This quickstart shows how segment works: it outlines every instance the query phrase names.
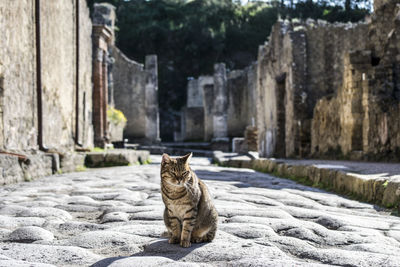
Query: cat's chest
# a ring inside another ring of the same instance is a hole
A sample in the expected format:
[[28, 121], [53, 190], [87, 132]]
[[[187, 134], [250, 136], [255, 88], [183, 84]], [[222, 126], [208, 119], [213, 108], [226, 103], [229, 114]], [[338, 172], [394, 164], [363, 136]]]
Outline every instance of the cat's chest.
[[190, 210], [192, 207], [188, 205], [169, 205], [168, 208], [172, 213], [172, 214], [180, 219], [183, 219], [186, 213], [186, 211]]

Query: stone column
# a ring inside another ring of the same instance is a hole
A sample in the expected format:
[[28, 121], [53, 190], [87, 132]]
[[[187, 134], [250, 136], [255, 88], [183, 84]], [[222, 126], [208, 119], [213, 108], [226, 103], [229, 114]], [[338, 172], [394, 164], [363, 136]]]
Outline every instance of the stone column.
[[109, 61], [108, 52], [110, 47], [114, 42], [115, 8], [109, 4], [103, 3], [101, 4], [94, 4], [94, 8], [92, 16], [93, 28], [92, 41], [93, 39], [93, 50], [97, 52], [94, 56], [93, 69], [93, 123], [95, 134], [95, 146], [104, 147], [109, 140], [108, 131], [107, 113], [108, 97], [108, 79], [109, 75], [108, 68]]
[[159, 120], [158, 97], [158, 72], [157, 55], [147, 55], [145, 59], [145, 68], [148, 74], [146, 81], [145, 92], [145, 98], [146, 120], [146, 130], [145, 137], [147, 142], [153, 143], [160, 142], [159, 131]]
[[104, 147], [103, 132], [104, 127], [103, 104], [103, 94], [104, 90], [103, 85], [104, 80], [102, 76], [103, 76], [103, 69], [102, 65], [103, 57], [103, 49], [97, 48], [94, 56], [93, 67], [93, 116], [94, 138], [95, 146]]
[[93, 48], [95, 52], [93, 56], [93, 115], [94, 137], [95, 146], [104, 147], [108, 139], [107, 132], [107, 103], [108, 94], [107, 69], [107, 53], [111, 40], [112, 33], [109, 28], [103, 25], [93, 25]]
[[114, 96], [114, 89], [113, 70], [112, 72], [113, 65], [115, 61], [114, 57], [112, 57], [112, 51], [113, 47], [112, 46], [109, 48], [107, 62], [108, 80], [108, 105], [112, 107], [115, 107]]
[[213, 117], [214, 95], [214, 80], [213, 76], [200, 76], [199, 79], [199, 87], [201, 87], [203, 92], [204, 117], [204, 141], [208, 142], [212, 140], [213, 134]]
[[102, 71], [102, 80], [103, 78], [102, 86], [103, 84], [102, 89], [103, 90], [102, 94], [103, 96], [102, 101], [102, 105], [103, 125], [103, 130], [102, 128], [103, 137], [107, 143], [109, 141], [108, 130], [109, 125], [108, 124], [107, 114], [108, 94], [108, 72], [107, 68], [108, 62], [108, 55], [107, 51], [103, 51]]
[[227, 135], [227, 81], [226, 68], [224, 63], [218, 63], [214, 65], [214, 90], [213, 125], [213, 136], [212, 143], [216, 144], [213, 145], [213, 149], [217, 149], [225, 151], [229, 150], [229, 139]]

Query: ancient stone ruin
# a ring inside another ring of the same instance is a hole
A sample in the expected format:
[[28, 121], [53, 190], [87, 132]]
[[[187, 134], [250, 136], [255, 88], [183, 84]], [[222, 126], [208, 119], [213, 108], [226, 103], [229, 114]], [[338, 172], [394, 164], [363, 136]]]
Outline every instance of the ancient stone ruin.
[[[199, 94], [188, 94], [188, 98], [203, 95], [203, 106], [204, 120], [198, 120], [204, 130], [204, 141], [211, 141], [221, 137], [234, 139], [235, 147], [239, 147], [245, 135], [246, 127], [255, 126], [253, 130], [258, 136], [257, 144], [260, 155], [266, 157], [320, 157], [362, 159], [400, 159], [399, 102], [400, 98], [399, 69], [399, 44], [400, 6], [394, 1], [375, 1], [375, 11], [369, 22], [354, 23], [332, 23], [310, 20], [305, 21], [291, 20], [278, 21], [274, 26], [267, 42], [259, 48], [258, 61], [245, 69], [231, 71], [226, 74], [226, 82], [223, 77], [224, 68], [216, 67], [213, 85], [207, 88], [198, 85]], [[201, 132], [199, 124], [193, 127], [186, 115], [185, 137], [192, 138], [191, 132]], [[210, 125], [210, 116], [214, 118]]]
[[[153, 55], [146, 57], [146, 68], [128, 59], [115, 47], [114, 36], [115, 13], [114, 7], [108, 4], [95, 4], [92, 20], [85, 0], [65, 1], [52, 1], [36, 0], [34, 1], [0, 1], [0, 25], [5, 36], [0, 42], [0, 184], [9, 183], [51, 174], [55, 172], [75, 170], [76, 166], [83, 165], [83, 155], [72, 152], [89, 150], [95, 146], [103, 147], [112, 141], [120, 141], [124, 138], [137, 138], [150, 143], [159, 141], [157, 86], [157, 57]], [[112, 107], [123, 110], [129, 122], [123, 138], [121, 128], [117, 137], [106, 112]], [[134, 112], [141, 110], [141, 115]]]

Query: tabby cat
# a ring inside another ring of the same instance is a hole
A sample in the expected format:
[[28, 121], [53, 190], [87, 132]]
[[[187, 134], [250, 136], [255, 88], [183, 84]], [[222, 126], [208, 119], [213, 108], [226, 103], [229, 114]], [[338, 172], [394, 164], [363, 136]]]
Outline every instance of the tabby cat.
[[175, 158], [170, 158], [167, 154], [163, 154], [161, 165], [161, 186], [162, 198], [165, 205], [164, 216], [164, 221], [168, 230], [169, 244], [179, 243], [183, 247], [190, 247], [192, 243], [209, 242], [213, 240], [216, 235], [218, 215], [205, 184], [199, 179], [189, 166], [189, 161], [193, 153], [181, 157]]

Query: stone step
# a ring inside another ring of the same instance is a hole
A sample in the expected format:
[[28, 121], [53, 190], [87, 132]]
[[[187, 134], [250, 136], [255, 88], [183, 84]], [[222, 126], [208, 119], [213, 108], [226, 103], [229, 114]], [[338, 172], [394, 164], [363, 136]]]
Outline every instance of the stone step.
[[86, 167], [92, 167], [90, 168], [99, 167], [125, 166], [139, 163], [142, 164], [148, 162], [150, 154], [150, 152], [145, 150], [116, 149], [112, 150], [108, 150], [103, 152], [92, 152], [86, 153], [85, 164]]
[[205, 157], [212, 158], [213, 156], [213, 151], [209, 150], [201, 149], [183, 148], [179, 147], [156, 146], [140, 146], [140, 149], [144, 149], [150, 151], [150, 153], [156, 155], [160, 155], [164, 153], [166, 153], [172, 156], [181, 156], [189, 153], [193, 153], [193, 156], [200, 157]]

